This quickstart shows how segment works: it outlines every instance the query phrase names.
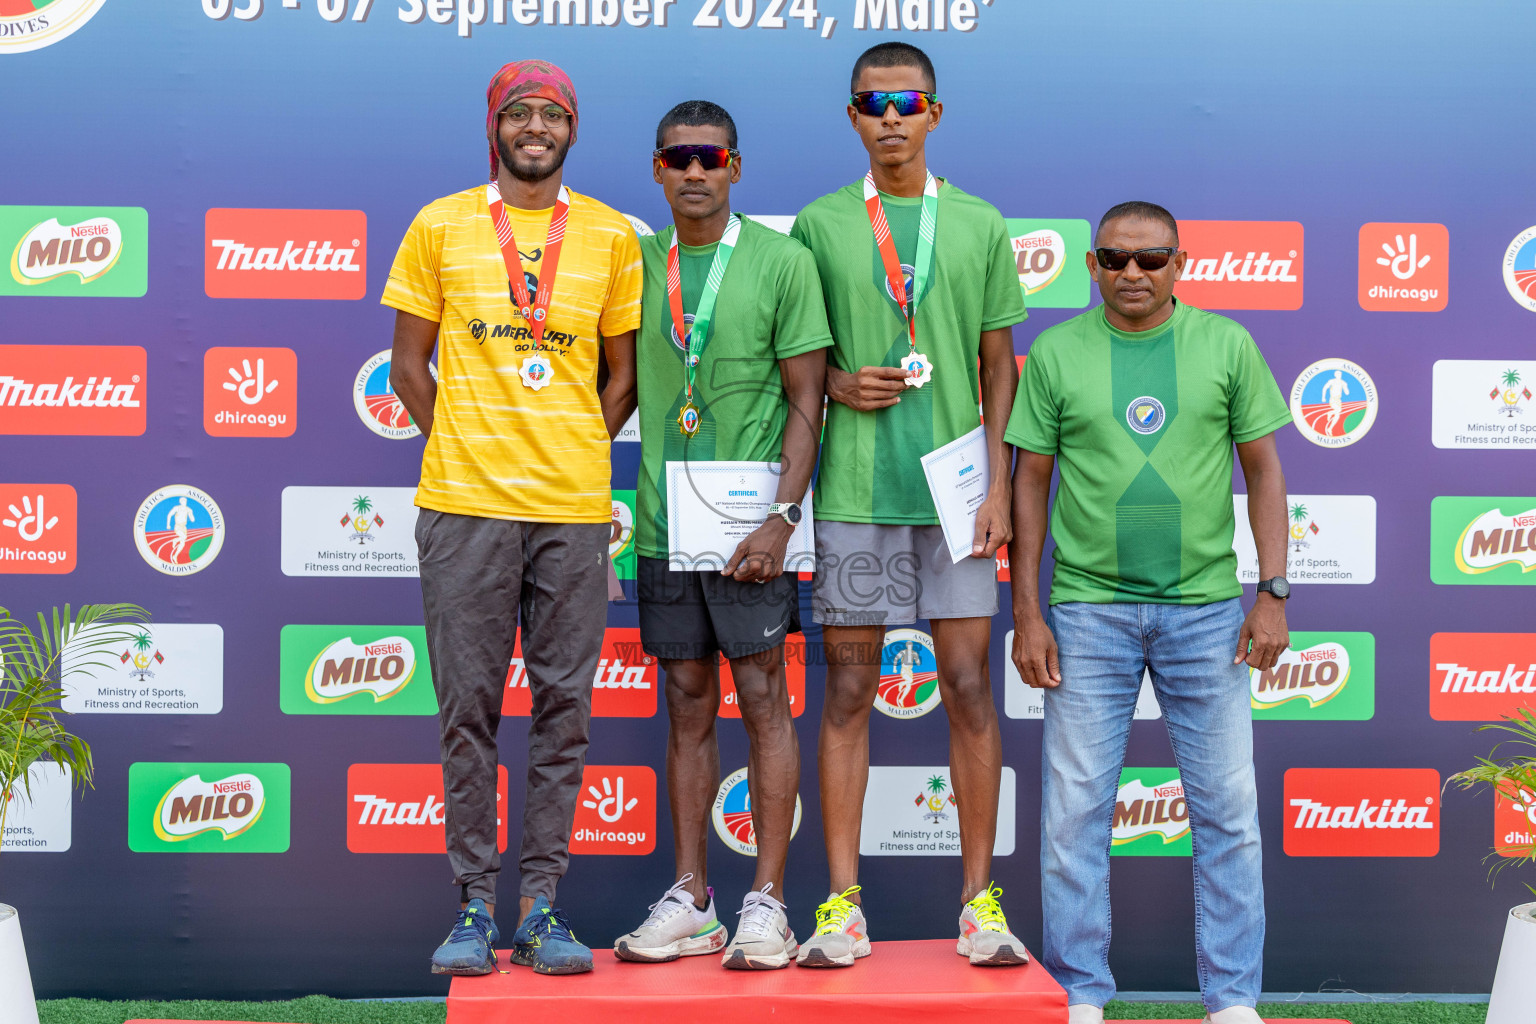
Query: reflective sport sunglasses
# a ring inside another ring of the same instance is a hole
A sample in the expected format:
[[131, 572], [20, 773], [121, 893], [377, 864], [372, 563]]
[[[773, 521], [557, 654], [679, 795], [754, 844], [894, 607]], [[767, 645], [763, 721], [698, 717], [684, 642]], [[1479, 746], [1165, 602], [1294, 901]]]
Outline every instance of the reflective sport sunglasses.
[[739, 155], [739, 151], [722, 146], [702, 145], [675, 145], [653, 151], [654, 157], [663, 161], [667, 167], [676, 170], [687, 170], [693, 160], [698, 159], [703, 170], [708, 171], [730, 166], [733, 160]]
[[1133, 251], [1115, 248], [1100, 247], [1093, 250], [1100, 268], [1112, 271], [1122, 271], [1133, 258], [1142, 270], [1153, 271], [1163, 269], [1179, 250], [1177, 246], [1146, 248]]
[[908, 116], [928, 111], [931, 105], [938, 101], [935, 93], [908, 90], [891, 92], [871, 91], [858, 92], [851, 95], [849, 102], [860, 113], [871, 116], [882, 116], [893, 102], [899, 115]]

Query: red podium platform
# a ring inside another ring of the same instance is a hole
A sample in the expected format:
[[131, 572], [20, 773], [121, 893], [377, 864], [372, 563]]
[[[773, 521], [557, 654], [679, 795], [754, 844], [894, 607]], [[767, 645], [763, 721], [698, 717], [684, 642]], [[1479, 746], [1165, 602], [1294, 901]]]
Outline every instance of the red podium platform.
[[[690, 957], [666, 964], [638, 964], [619, 961], [608, 951], [598, 951], [595, 971], [583, 975], [547, 978], [522, 967], [502, 967], [512, 973], [453, 978], [447, 1002], [448, 1024], [524, 1024], [531, 1020], [559, 1020], [568, 1024], [674, 1024], [681, 1020], [779, 1019], [794, 1024], [843, 1024], [865, 1012], [883, 1024], [933, 1024], [937, 1020], [961, 1020], [974, 1013], [1003, 1014], [1009, 1024], [1066, 1024], [1066, 993], [1039, 964], [1008, 968], [976, 968], [955, 953], [955, 940], [875, 942], [873, 955], [843, 969], [788, 968], [762, 972], [723, 970], [717, 956]], [[736, 999], [731, 1011], [725, 1000]]]

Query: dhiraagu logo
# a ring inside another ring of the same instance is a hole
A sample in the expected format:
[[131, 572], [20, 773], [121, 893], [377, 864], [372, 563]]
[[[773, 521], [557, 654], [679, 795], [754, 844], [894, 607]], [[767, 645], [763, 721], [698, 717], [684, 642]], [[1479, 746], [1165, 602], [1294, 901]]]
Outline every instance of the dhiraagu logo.
[[291, 773], [286, 763], [163, 763], [137, 762], [129, 767], [129, 849], [141, 853], [168, 852], [286, 852], [290, 839]]
[[0, 206], [0, 249], [8, 258], [9, 274], [0, 274], [0, 296], [141, 297], [147, 293], [147, 212], [137, 207], [74, 207]]
[[1481, 497], [1439, 496], [1431, 502], [1431, 578], [1436, 584], [1464, 585], [1536, 585], [1536, 497]]
[[1112, 822], [1112, 856], [1192, 856], [1192, 847], [1188, 807], [1183, 785], [1176, 768], [1123, 768], [1117, 793]]
[[1374, 717], [1374, 636], [1367, 632], [1291, 632], [1290, 645], [1272, 668], [1262, 671], [1250, 669], [1250, 696], [1254, 720], [1315, 720], [1366, 721]]
[[341, 626], [287, 625], [281, 630], [280, 708], [286, 714], [386, 715], [435, 715], [437, 710], [423, 626]]

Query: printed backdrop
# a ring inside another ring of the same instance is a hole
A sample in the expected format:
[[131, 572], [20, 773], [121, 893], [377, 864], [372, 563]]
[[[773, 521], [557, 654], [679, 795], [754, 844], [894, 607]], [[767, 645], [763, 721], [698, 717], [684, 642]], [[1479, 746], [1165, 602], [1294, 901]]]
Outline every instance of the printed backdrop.
[[[887, 37], [919, 43], [935, 56], [947, 116], [931, 141], [932, 167], [997, 205], [1009, 221], [1030, 316], [1015, 346], [1097, 302], [1081, 263], [1093, 221], [1117, 200], [1152, 198], [1176, 212], [1191, 259], [1182, 298], [1235, 316], [1254, 333], [1295, 413], [1278, 438], [1290, 489], [1293, 651], [1251, 686], [1269, 904], [1266, 990], [1488, 991], [1514, 876], [1488, 884], [1484, 855], [1536, 832], [1534, 796], [1442, 793], [1443, 780], [1491, 744], [1474, 729], [1536, 695], [1536, 287], [1536, 227], [1523, 90], [1536, 15], [1521, 2], [1075, 4], [1001, 0], [0, 0], [0, 90], [8, 99], [0, 192], [0, 603], [21, 615], [67, 602], [136, 600], [154, 620], [66, 701], [97, 756], [96, 788], [70, 801], [67, 778], [41, 771], [30, 806], [13, 805], [0, 858], [0, 898], [20, 907], [40, 995], [277, 997], [318, 991], [348, 996], [443, 993], [425, 966], [457, 899], [441, 852], [442, 799], [411, 527], [421, 441], [387, 385], [392, 313], [377, 304], [395, 248], [419, 206], [483, 179], [483, 84], [506, 59], [544, 55], [568, 68], [581, 94], [581, 128], [566, 180], [655, 228], [668, 218], [648, 166], [655, 122], [675, 101], [707, 96], [736, 114], [745, 166], [734, 206], [783, 229], [803, 204], [861, 175], [865, 160], [842, 109], [855, 54]], [[562, 902], [582, 938], [600, 947], [635, 925], [672, 878], [657, 667], [639, 653], [635, 607], [616, 603], [597, 676], [593, 741]], [[953, 935], [960, 878], [945, 729], [927, 623], [888, 635], [863, 840], [863, 881], [878, 939]], [[1139, 707], [1114, 825], [1115, 968], [1124, 990], [1195, 989], [1188, 813], [1155, 700]], [[994, 627], [990, 656], [1007, 757], [995, 872], [1015, 929], [1038, 949], [1039, 701], [1009, 668], [1007, 613]], [[792, 695], [806, 763], [786, 895], [801, 932], [827, 886], [812, 763], [824, 672], [815, 631], [790, 647]], [[731, 912], [752, 873], [745, 738], [726, 693], [712, 882]], [[520, 658], [508, 669], [502, 830], [515, 861], [528, 696]], [[637, 444], [614, 445], [615, 553], [628, 572]], [[1245, 583], [1258, 573], [1245, 524], [1236, 540]]]

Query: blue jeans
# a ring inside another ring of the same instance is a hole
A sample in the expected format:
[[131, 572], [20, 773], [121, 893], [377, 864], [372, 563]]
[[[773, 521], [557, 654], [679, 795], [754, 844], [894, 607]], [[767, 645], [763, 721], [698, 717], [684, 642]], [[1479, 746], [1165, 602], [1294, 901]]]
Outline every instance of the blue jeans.
[[1265, 922], [1247, 666], [1232, 664], [1244, 612], [1238, 599], [1204, 605], [1063, 603], [1050, 609], [1049, 623], [1058, 645], [1062, 683], [1044, 692], [1043, 795], [1041, 851], [1044, 922], [1043, 964], [1068, 993], [1069, 1003], [1105, 1004], [1117, 992], [1108, 962], [1111, 931], [1109, 877], [1112, 822], [1119, 780], [1144, 668], [1150, 671], [1185, 791], [1192, 834], [1197, 966], [1203, 1001], [1212, 1012], [1235, 1005], [1254, 1006], [1260, 993]]

